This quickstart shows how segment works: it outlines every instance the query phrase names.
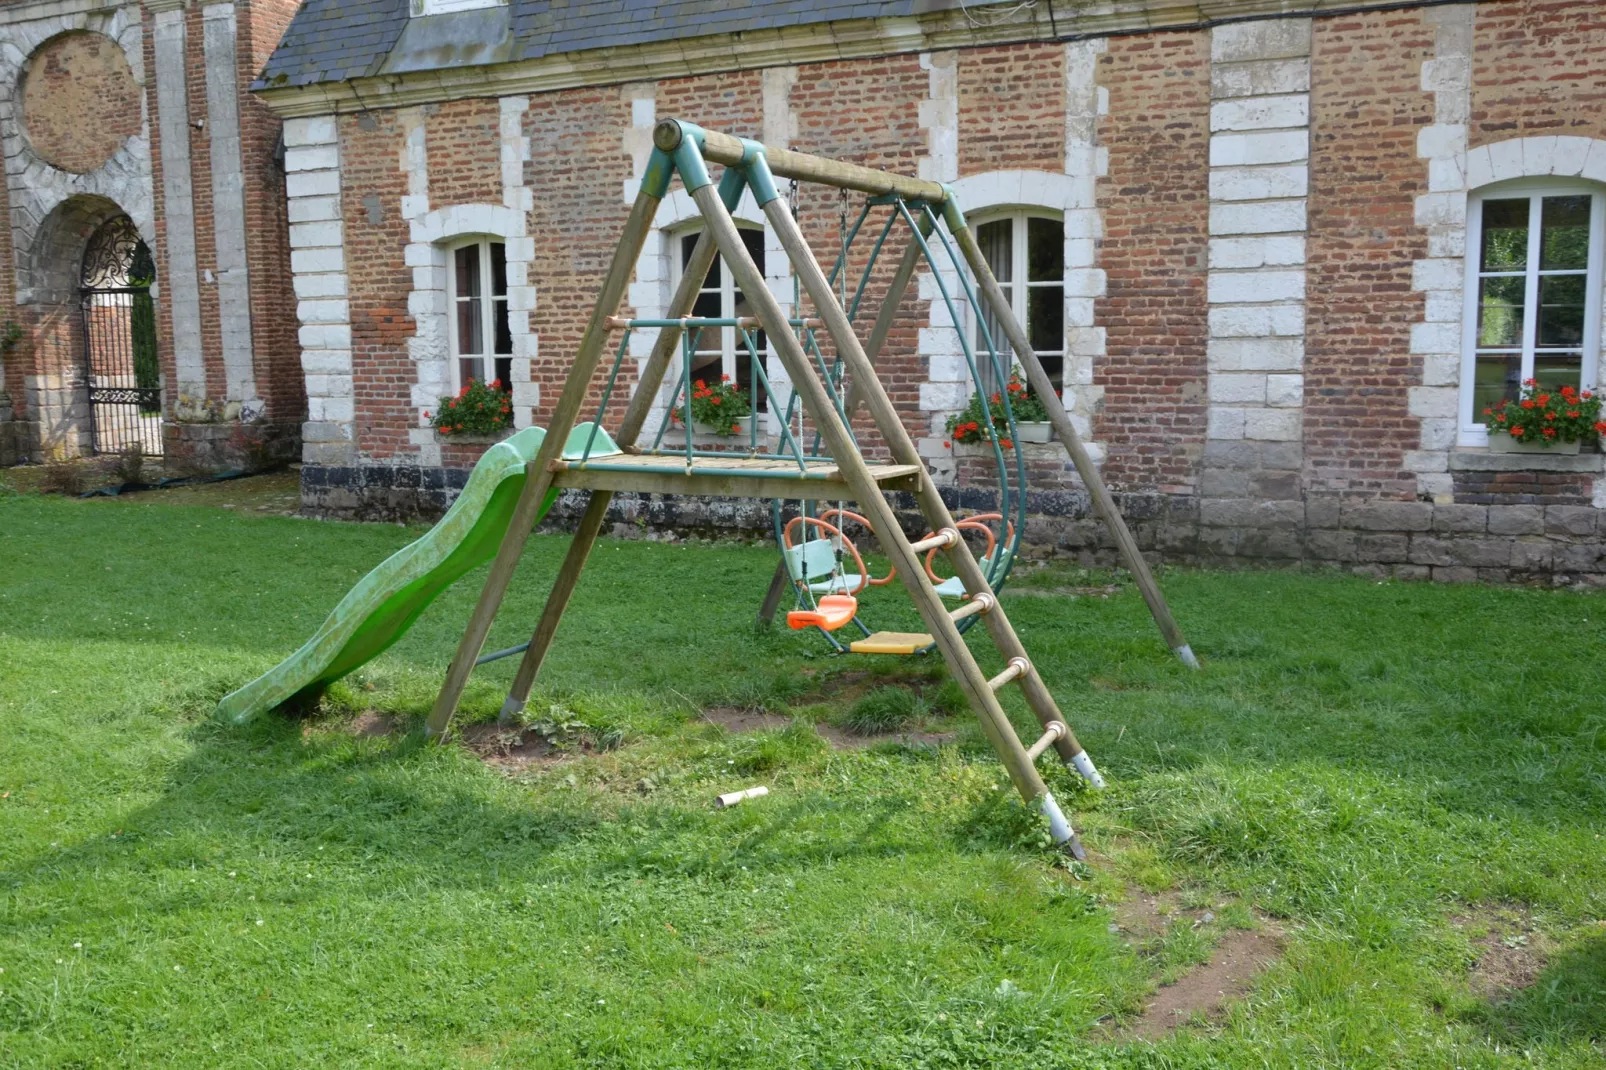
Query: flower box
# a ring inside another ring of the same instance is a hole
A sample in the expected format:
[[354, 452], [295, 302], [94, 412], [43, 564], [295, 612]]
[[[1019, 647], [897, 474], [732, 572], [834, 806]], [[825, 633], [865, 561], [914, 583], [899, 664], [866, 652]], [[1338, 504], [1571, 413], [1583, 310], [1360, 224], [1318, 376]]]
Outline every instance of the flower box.
[[[706, 435], [727, 438], [750, 438], [754, 416], [750, 414], [733, 420], [728, 425], [718, 426], [694, 419], [693, 424], [694, 433], [698, 435]], [[737, 430], [729, 430], [733, 425]]]
[[1034, 443], [1039, 444], [1051, 442], [1053, 438], [1052, 423], [1045, 421], [1017, 421], [1016, 425], [1018, 442], [1027, 443]]
[[1505, 433], [1489, 433], [1488, 442], [1491, 452], [1514, 454], [1534, 454], [1575, 455], [1580, 452], [1581, 442], [1575, 440], [1571, 442], [1559, 441], [1550, 442], [1540, 441], [1527, 442], [1518, 440]]

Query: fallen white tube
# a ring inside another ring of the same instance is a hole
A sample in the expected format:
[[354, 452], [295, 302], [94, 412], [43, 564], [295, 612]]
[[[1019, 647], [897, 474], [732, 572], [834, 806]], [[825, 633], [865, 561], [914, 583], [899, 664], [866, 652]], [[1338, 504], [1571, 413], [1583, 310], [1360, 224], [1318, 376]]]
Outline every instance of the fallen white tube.
[[767, 786], [756, 786], [751, 788], [719, 795], [716, 801], [717, 808], [724, 809], [735, 805], [746, 799], [758, 798], [767, 796], [769, 792]]

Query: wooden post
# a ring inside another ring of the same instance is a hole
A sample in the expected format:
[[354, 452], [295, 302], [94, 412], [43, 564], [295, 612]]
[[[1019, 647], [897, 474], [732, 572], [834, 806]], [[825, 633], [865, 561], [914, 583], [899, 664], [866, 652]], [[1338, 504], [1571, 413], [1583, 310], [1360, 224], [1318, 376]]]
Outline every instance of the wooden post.
[[537, 456], [526, 465], [525, 484], [480, 595], [427, 722], [428, 736], [443, 738], [496, 615], [553, 478], [551, 463], [560, 457], [568, 435], [576, 421], [608, 339], [607, 318], [617, 311], [653, 222], [660, 199], [644, 186], [636, 199], [544, 439]]
[[[611, 505], [613, 491], [592, 491], [585, 512], [573, 539], [499, 715], [503, 724], [509, 723], [522, 711], [572, 595]], [[621, 446], [635, 445], [681, 339], [681, 327], [662, 327], [614, 440]], [[714, 241], [706, 231], [698, 239], [664, 318], [679, 318], [689, 312], [718, 251]], [[739, 198], [744, 183], [736, 189], [734, 199]]]
[[[793, 383], [800, 392], [831, 453], [875, 531], [899, 531], [895, 517], [803, 351], [787, 327], [785, 317], [748, 254], [731, 217], [706, 185], [692, 194], [721, 249], [726, 264], [750, 299]], [[925, 582], [921, 563], [904, 539], [888, 537], [882, 541], [927, 626], [945, 656], [1017, 790], [1029, 802], [1048, 798], [1047, 789], [1005, 714], [935, 590]], [[890, 405], [843, 313], [786, 205], [777, 197], [762, 207], [795, 268], [803, 269], [802, 278], [840, 353], [849, 356], [849, 371], [866, 382], [865, 401], [880, 425]]]
[[1026, 336], [991, 271], [970, 228], [965, 225], [952, 233], [985, 299], [997, 316], [1017, 359], [1021, 360], [1034, 393], [1046, 408], [1055, 433], [1065, 445], [1097, 511], [1117, 543], [1125, 565], [1134, 576], [1152, 616], [1173, 652], [1192, 669], [1200, 666], [1170, 612], [1149, 567], [1106, 488], [1100, 474]]

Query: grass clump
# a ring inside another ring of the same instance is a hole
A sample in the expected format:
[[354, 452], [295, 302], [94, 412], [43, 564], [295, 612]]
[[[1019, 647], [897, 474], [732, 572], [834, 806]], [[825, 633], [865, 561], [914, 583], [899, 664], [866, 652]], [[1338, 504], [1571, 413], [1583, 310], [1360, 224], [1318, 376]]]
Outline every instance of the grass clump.
[[838, 720], [839, 727], [863, 735], [883, 734], [903, 730], [929, 713], [931, 708], [918, 692], [910, 688], [895, 686], [881, 686], [860, 697]]

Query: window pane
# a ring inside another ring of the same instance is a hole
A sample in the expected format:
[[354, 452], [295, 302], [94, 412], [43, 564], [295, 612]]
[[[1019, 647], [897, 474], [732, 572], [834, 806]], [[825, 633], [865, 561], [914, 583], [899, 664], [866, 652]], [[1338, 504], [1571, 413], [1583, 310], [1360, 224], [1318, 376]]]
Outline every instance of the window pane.
[[1028, 338], [1033, 350], [1040, 354], [1061, 352], [1065, 345], [1063, 286], [1030, 286], [1027, 292], [1027, 328]]
[[[701, 232], [693, 232], [682, 236], [680, 240], [681, 258], [680, 262], [683, 270], [689, 263]], [[720, 258], [716, 256], [700, 288], [706, 289], [718, 286], [720, 281]]]
[[1028, 281], [1062, 281], [1064, 273], [1064, 248], [1063, 225], [1059, 220], [1037, 218], [1031, 218], [1027, 221], [1028, 233]]
[[1478, 345], [1484, 347], [1521, 346], [1523, 333], [1525, 282], [1523, 277], [1495, 277], [1480, 279]]
[[1473, 404], [1473, 414], [1476, 422], [1485, 422], [1482, 411], [1505, 400], [1517, 398], [1521, 379], [1521, 359], [1519, 354], [1487, 354], [1481, 353], [1476, 356]]
[[1540, 309], [1536, 344], [1541, 347], [1582, 346], [1585, 314], [1585, 275], [1540, 276], [1539, 283]]
[[481, 293], [480, 286], [480, 263], [478, 246], [466, 246], [455, 250], [456, 272], [456, 296], [460, 298], [479, 297]]
[[508, 304], [505, 299], [493, 300], [494, 337], [493, 341], [495, 354], [511, 354], [513, 350], [511, 337]]
[[503, 390], [510, 390], [511, 374], [511, 357], [498, 357], [494, 361], [495, 378], [501, 382]]
[[998, 282], [1005, 284], [1013, 282], [1013, 219], [1003, 219], [984, 224], [977, 228], [977, 238], [985, 259]]
[[459, 372], [459, 380], [462, 385], [466, 385], [472, 380], [481, 379], [481, 358], [473, 358], [462, 358], [458, 360]]
[[721, 318], [721, 304], [720, 295], [716, 292], [704, 292], [698, 296], [694, 303], [692, 314], [694, 318]]
[[492, 279], [492, 296], [505, 297], [507, 293], [507, 278], [505, 244], [493, 241], [490, 245], [490, 255]]
[[743, 228], [739, 230], [743, 243], [752, 259], [761, 272], [765, 269], [765, 254], [764, 231]]
[[1534, 362], [1534, 376], [1540, 389], [1555, 392], [1566, 384], [1578, 388], [1581, 384], [1582, 355], [1578, 352], [1572, 353], [1553, 353], [1536, 355]]
[[458, 354], [463, 355], [483, 353], [482, 320], [479, 298], [466, 299], [456, 302]]
[[1529, 199], [1516, 199], [1483, 201], [1482, 224], [1482, 246], [1481, 269], [1487, 271], [1520, 270], [1525, 267], [1528, 236]]
[[1572, 269], [1583, 270], [1587, 268], [1591, 198], [1588, 194], [1543, 198], [1542, 206], [1541, 269]]

